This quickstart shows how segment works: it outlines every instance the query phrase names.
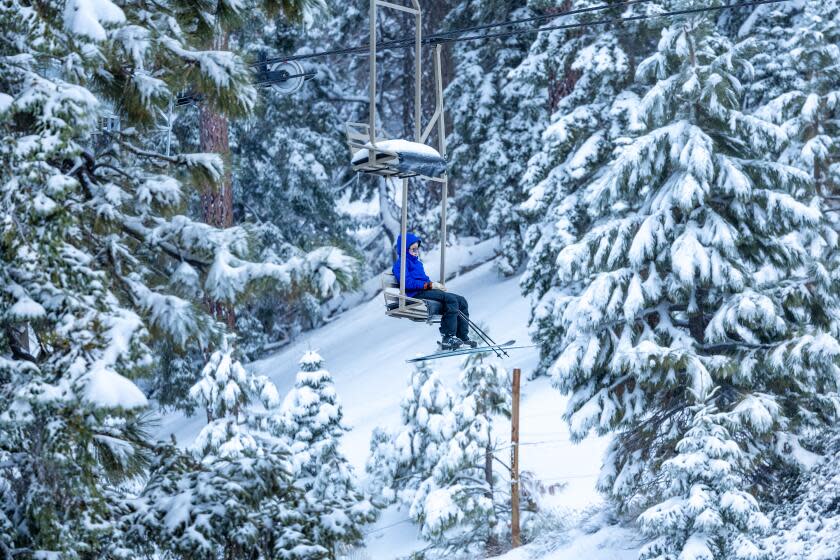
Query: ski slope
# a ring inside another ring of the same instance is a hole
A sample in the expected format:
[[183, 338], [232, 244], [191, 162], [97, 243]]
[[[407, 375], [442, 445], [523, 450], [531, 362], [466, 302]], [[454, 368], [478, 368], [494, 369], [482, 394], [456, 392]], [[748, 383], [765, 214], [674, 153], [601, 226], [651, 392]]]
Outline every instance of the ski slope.
[[[326, 367], [332, 374], [344, 408], [345, 421], [353, 429], [344, 437], [343, 450], [359, 473], [364, 473], [371, 433], [375, 427], [399, 424], [399, 403], [407, 387], [412, 367], [406, 359], [434, 351], [439, 337], [437, 327], [384, 316], [384, 301], [380, 295], [344, 313], [327, 325], [302, 336], [298, 341], [266, 359], [252, 363], [247, 366], [273, 380], [282, 395], [293, 386], [299, 359], [306, 350], [316, 350], [325, 360]], [[576, 445], [570, 442], [567, 428], [561, 417], [566, 400], [546, 379], [528, 380], [538, 360], [537, 348], [513, 350], [503, 364], [508, 368], [522, 368], [522, 390], [520, 440], [520, 463], [522, 471], [531, 471], [546, 485], [567, 483], [567, 487], [552, 496], [546, 495], [546, 504], [559, 507], [580, 508], [599, 500], [594, 484], [606, 441], [594, 437]], [[519, 292], [518, 278], [500, 279], [490, 263], [486, 263], [446, 283], [448, 289], [464, 295], [469, 300], [471, 318], [486, 328], [496, 341], [516, 339], [517, 344], [531, 344], [528, 334], [529, 303]], [[386, 559], [409, 553], [417, 543], [415, 530], [404, 512], [388, 510], [369, 532], [366, 559]], [[173, 433], [180, 445], [188, 445], [205, 423], [203, 413], [189, 418], [174, 414], [162, 418], [159, 437], [166, 438]], [[430, 362], [444, 380], [455, 386], [463, 359], [451, 358]], [[510, 425], [499, 421], [496, 431], [503, 442], [509, 442]], [[434, 266], [428, 266], [430, 274], [434, 277]], [[425, 262], [436, 262], [431, 255]]]

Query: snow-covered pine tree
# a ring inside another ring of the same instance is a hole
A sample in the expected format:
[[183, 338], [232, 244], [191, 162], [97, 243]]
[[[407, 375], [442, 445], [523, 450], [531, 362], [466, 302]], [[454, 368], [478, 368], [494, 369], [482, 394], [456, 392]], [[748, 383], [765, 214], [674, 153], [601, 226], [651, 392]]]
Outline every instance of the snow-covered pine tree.
[[788, 501], [783, 502], [773, 515], [774, 531], [766, 543], [774, 559], [805, 560], [824, 560], [840, 557], [840, 479], [840, 430], [836, 426], [829, 432], [820, 434], [825, 442], [824, 457], [812, 456], [813, 463], [812, 470], [804, 472], [793, 488]]
[[[832, 333], [838, 302], [825, 267], [804, 245], [819, 241], [824, 222], [810, 177], [795, 168], [767, 160], [785, 139], [781, 129], [740, 111], [742, 76], [749, 78], [748, 43], [734, 45], [715, 32], [706, 16], [676, 19], [662, 34], [657, 52], [637, 66], [638, 80], [652, 83], [638, 107], [648, 130], [625, 145], [579, 194], [590, 221], [578, 239], [558, 253], [559, 273], [566, 285], [581, 285], [573, 294], [555, 300], [550, 310], [557, 318], [557, 337], [547, 342], [560, 348], [551, 372], [559, 389], [571, 395], [566, 415], [574, 438], [620, 430], [608, 452], [599, 484], [625, 511], [638, 512], [674, 495], [660, 496], [654, 482], [693, 423], [692, 406], [718, 385], [711, 404], [733, 424], [726, 427], [745, 454], [742, 464], [732, 463], [733, 474], [746, 481], [744, 489], [760, 491], [752, 476], [766, 458], [796, 459], [784, 450], [795, 448], [802, 433], [834, 422], [837, 408], [837, 364], [840, 346]], [[705, 525], [704, 511], [692, 511], [684, 526], [705, 527], [713, 558], [747, 558], [755, 550], [733, 536], [738, 526], [724, 517], [717, 526]], [[669, 546], [651, 551], [651, 557], [674, 558], [697, 549], [669, 525], [659, 525], [658, 534]]]
[[423, 478], [427, 477], [440, 455], [442, 447], [455, 432], [455, 419], [452, 413], [453, 394], [443, 385], [438, 373], [433, 371], [428, 363], [421, 362], [416, 366], [411, 375], [410, 385], [400, 403], [401, 428], [395, 429], [378, 427], [372, 432], [371, 451], [366, 468], [369, 475], [370, 488], [377, 491], [377, 496], [384, 505], [399, 501], [404, 504], [410, 504]]
[[[530, 223], [525, 238], [525, 247], [529, 256], [526, 271], [521, 280], [522, 289], [533, 299], [532, 326], [535, 340], [554, 341], [559, 333], [558, 316], [551, 312], [555, 299], [563, 298], [569, 289], [557, 275], [557, 255], [567, 245], [575, 241], [580, 230], [588, 225], [587, 213], [577, 194], [609, 160], [615, 149], [628, 141], [628, 136], [639, 132], [642, 127], [636, 116], [638, 97], [629, 87], [632, 83], [632, 70], [636, 63], [633, 54], [627, 52], [626, 40], [631, 37], [637, 48], [647, 35], [640, 25], [614, 31], [597, 28], [578, 30], [559, 30], [539, 35], [532, 45], [529, 55], [516, 70], [516, 78], [532, 85], [536, 93], [549, 100], [552, 113], [549, 124], [542, 133], [542, 143], [530, 158], [520, 184], [529, 197], [518, 209]], [[541, 372], [547, 370], [558, 354], [558, 347], [550, 342], [542, 346]], [[595, 14], [576, 16], [582, 21], [604, 17], [601, 11]], [[632, 7], [639, 11], [652, 9], [650, 3]], [[575, 4], [575, 9], [588, 7], [596, 3]]]
[[[502, 258], [495, 262], [503, 274], [513, 274], [523, 261], [522, 236], [525, 227], [515, 208], [523, 199], [519, 178], [538, 138], [533, 124], [541, 119], [544, 105], [535, 103], [530, 91], [522, 92], [529, 85], [516, 83], [508, 76], [527, 54], [528, 42], [522, 35], [475, 42], [456, 43], [453, 47], [453, 80], [447, 87], [445, 95], [453, 129], [448, 141], [451, 155], [451, 173], [457, 211], [453, 214], [455, 231], [463, 235], [474, 235], [483, 238], [499, 236]], [[456, 5], [447, 19], [447, 26], [464, 27], [530, 15], [523, 0], [469, 0]]]
[[503, 501], [507, 495], [496, 490], [501, 484], [494, 470], [493, 458], [497, 445], [492, 430], [492, 421], [500, 416], [509, 417], [511, 404], [511, 377], [497, 360], [478, 354], [465, 360], [457, 389], [454, 408], [458, 422], [458, 430], [447, 446], [425, 485], [429, 492], [421, 507], [416, 507], [418, 519], [422, 519], [424, 536], [438, 553], [496, 554], [501, 552], [500, 543], [505, 540], [506, 526], [498, 520], [509, 508]]
[[444, 386], [438, 374], [425, 363], [419, 363], [413, 372], [411, 386], [401, 402], [402, 426], [396, 429], [377, 428], [372, 436], [371, 453], [367, 468], [372, 488], [377, 488], [385, 504], [396, 502], [408, 509], [410, 517], [420, 526], [420, 532], [429, 545], [418, 554], [431, 556], [454, 553], [475, 555], [494, 551], [505, 530], [497, 521], [498, 511], [504, 508], [494, 490], [497, 480], [492, 468], [492, 453], [495, 443], [491, 430], [491, 419], [498, 414], [508, 414], [510, 405], [508, 375], [499, 364], [474, 358], [465, 364], [457, 396]]
[[[86, 147], [97, 129], [101, 104], [94, 93], [119, 91], [132, 124], [141, 124], [154, 104], [168, 97], [185, 76], [217, 86], [211, 98], [241, 110], [249, 108], [253, 91], [243, 84], [247, 74], [233, 55], [192, 50], [177, 27], [165, 27], [160, 17], [150, 17], [135, 3], [69, 1], [36, 7], [12, 0], [0, 6], [3, 52], [0, 62], [0, 217], [0, 411], [0, 446], [10, 459], [0, 466], [10, 494], [2, 499], [3, 516], [15, 521], [8, 540], [11, 556], [51, 554], [67, 558], [98, 555], [108, 547], [115, 503], [102, 487], [139, 475], [147, 460], [142, 414], [147, 399], [130, 380], [155, 363], [147, 341], [161, 334], [179, 343], [213, 336], [209, 323], [189, 302], [170, 294], [157, 268], [169, 257], [211, 269], [218, 242], [194, 239], [201, 231], [188, 220], [168, 219], [167, 212], [179, 204], [181, 187], [173, 175], [217, 177], [221, 170], [215, 158], [197, 155], [163, 158], [136, 148], [137, 129], [128, 130], [103, 153], [95, 154]], [[154, 53], [160, 65], [155, 78], [142, 69]]]
[[[265, 377], [251, 374], [234, 357], [226, 345], [212, 354], [199, 379], [190, 392], [198, 407], [206, 411], [208, 422], [192, 445], [192, 458], [171, 446], [165, 448], [139, 498], [130, 502], [130, 511], [126, 516], [126, 533], [130, 541], [151, 553], [164, 551], [186, 559], [214, 557], [266, 560], [281, 557], [305, 560], [331, 558], [326, 543], [318, 543], [315, 529], [317, 521], [307, 515], [305, 496], [296, 483], [291, 453], [286, 439], [265, 431], [264, 427], [279, 416], [279, 396], [275, 386]], [[260, 403], [267, 411], [259, 413], [251, 407]]]
[[[753, 111], [792, 89], [799, 89], [806, 78], [799, 75], [789, 63], [788, 52], [791, 45], [791, 39], [800, 23], [804, 2], [784, 2], [773, 4], [764, 4], [753, 7], [750, 11], [738, 12], [728, 15], [729, 21], [723, 26], [727, 35], [736, 37], [740, 40], [750, 38], [756, 41], [756, 49], [750, 54], [750, 62], [753, 67], [753, 78], [745, 83], [744, 102], [745, 109]], [[745, 16], [742, 20], [736, 14]], [[733, 29], [727, 29], [731, 26], [738, 26]]]
[[837, 61], [840, 57], [840, 4], [835, 0], [819, 1], [809, 0], [795, 27], [785, 45], [785, 55], [779, 64], [790, 75], [796, 77], [786, 90], [759, 110], [758, 114], [764, 118], [782, 124], [790, 141], [780, 161], [797, 167], [809, 173], [814, 181], [817, 194], [831, 206], [831, 200], [839, 200], [840, 168], [835, 164], [840, 158], [840, 100], [840, 79], [837, 72]]
[[653, 539], [641, 550], [640, 559], [742, 559], [757, 560], [768, 556], [762, 547], [760, 538], [769, 528], [769, 520], [761, 513], [757, 500], [747, 489], [750, 485], [743, 473], [751, 471], [747, 453], [743, 450], [727, 426], [740, 431], [740, 422], [736, 417], [717, 412], [714, 407], [701, 403], [689, 408], [691, 416], [690, 427], [675, 447], [676, 455], [663, 463], [655, 488], [663, 501], [644, 512], [639, 518], [643, 532]]
[[284, 400], [278, 428], [290, 441], [295, 464], [295, 476], [297, 483], [306, 493], [306, 513], [316, 521], [313, 528], [314, 540], [330, 551], [330, 558], [335, 558], [341, 545], [354, 545], [362, 540], [362, 526], [375, 520], [376, 510], [367, 498], [358, 490], [355, 472], [340, 449], [341, 438], [348, 429], [343, 423], [343, 411], [331, 375], [324, 367], [324, 360], [316, 351], [308, 351], [302, 356], [294, 387]]
[[[206, 347], [221, 331], [204, 309], [205, 298], [230, 302], [260, 278], [287, 290], [306, 273], [306, 259], [273, 265], [249, 261], [248, 237], [241, 227], [220, 231], [183, 216], [188, 185], [220, 179], [224, 171], [219, 158], [209, 154], [164, 155], [144, 146], [156, 111], [165, 108], [176, 93], [189, 85], [201, 89], [205, 101], [236, 115], [251, 110], [256, 96], [247, 67], [234, 53], [198, 49], [201, 33], [212, 27], [216, 15], [202, 11], [204, 4], [175, 0], [149, 10], [146, 3], [72, 0], [36, 7], [14, 0], [0, 5], [3, 53], [0, 63], [0, 305], [0, 446], [10, 458], [0, 468], [13, 494], [2, 499], [3, 515], [14, 520], [11, 550], [70, 558], [97, 556], [110, 546], [115, 511], [124, 492], [118, 484], [141, 473], [148, 460], [142, 413], [147, 399], [130, 379], [149, 373], [155, 363], [154, 343], [162, 338], [179, 348]], [[103, 131], [99, 118], [106, 108], [119, 110], [122, 127]]]
[[212, 461], [216, 456], [236, 456], [249, 449], [253, 449], [256, 443], [245, 420], [248, 415], [247, 406], [260, 402], [267, 409], [276, 409], [280, 404], [280, 398], [276, 388], [265, 376], [254, 375], [247, 371], [238, 360], [233, 359], [233, 350], [226, 341], [220, 350], [214, 351], [204, 368], [198, 381], [190, 390], [190, 396], [206, 414], [208, 424], [201, 430], [192, 446], [197, 456], [207, 458]]

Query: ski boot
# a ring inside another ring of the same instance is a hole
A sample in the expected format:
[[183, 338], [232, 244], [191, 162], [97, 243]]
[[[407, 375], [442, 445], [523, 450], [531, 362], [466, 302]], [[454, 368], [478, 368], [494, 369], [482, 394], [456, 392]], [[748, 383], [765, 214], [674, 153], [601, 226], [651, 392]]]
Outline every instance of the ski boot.
[[467, 338], [460, 338], [458, 339], [460, 343], [460, 344], [466, 347], [471, 348], [476, 348], [477, 346], [477, 341]]
[[451, 335], [448, 335], [443, 337], [443, 338], [438, 344], [442, 352], [443, 351], [449, 351], [458, 349], [461, 345], [461, 340]]

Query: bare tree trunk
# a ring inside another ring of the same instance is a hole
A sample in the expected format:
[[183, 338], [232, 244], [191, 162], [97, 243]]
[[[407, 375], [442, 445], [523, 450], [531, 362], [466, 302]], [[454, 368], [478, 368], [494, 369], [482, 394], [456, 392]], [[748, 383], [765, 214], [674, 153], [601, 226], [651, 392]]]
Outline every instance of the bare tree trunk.
[[232, 177], [230, 167], [229, 129], [226, 117], [218, 113], [206, 103], [201, 105], [200, 112], [200, 146], [202, 151], [218, 153], [224, 160], [225, 173], [219, 186], [212, 185], [207, 187], [201, 197], [203, 216], [205, 222], [219, 228], [227, 228], [233, 226], [233, 216]]
[[390, 242], [389, 246], [393, 246], [397, 237], [401, 231], [401, 225], [399, 220], [393, 213], [391, 209], [391, 201], [388, 195], [387, 188], [386, 179], [381, 178], [376, 180], [378, 181], [378, 191], [380, 210], [380, 217], [382, 221], [382, 226], [384, 231], [388, 237]]
[[[224, 175], [219, 185], [208, 185], [201, 196], [202, 211], [205, 223], [221, 229], [233, 226], [233, 208], [231, 158], [229, 139], [229, 128], [227, 118], [218, 112], [206, 102], [200, 105], [199, 123], [200, 147], [203, 152], [217, 153], [222, 157], [224, 164]], [[234, 329], [236, 320], [235, 311], [232, 305], [214, 301], [208, 301], [209, 308], [216, 318], [225, 322], [230, 329]], [[223, 32], [214, 40], [214, 48], [222, 50], [227, 49], [228, 39], [227, 34]]]

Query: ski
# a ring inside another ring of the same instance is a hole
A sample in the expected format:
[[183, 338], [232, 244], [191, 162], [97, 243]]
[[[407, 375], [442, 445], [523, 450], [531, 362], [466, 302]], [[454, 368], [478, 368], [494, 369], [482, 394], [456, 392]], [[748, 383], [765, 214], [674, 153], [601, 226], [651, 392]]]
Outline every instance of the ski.
[[501, 344], [476, 347], [477, 348], [463, 348], [447, 351], [443, 351], [407, 360], [407, 363], [413, 363], [417, 362], [444, 358], [454, 356], [466, 355], [470, 354], [486, 352], [492, 352], [498, 350], [504, 351], [506, 349], [512, 348], [515, 343], [515, 340], [511, 340]]

